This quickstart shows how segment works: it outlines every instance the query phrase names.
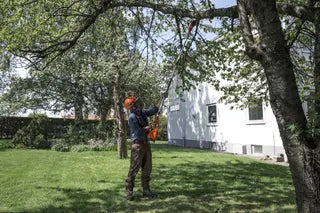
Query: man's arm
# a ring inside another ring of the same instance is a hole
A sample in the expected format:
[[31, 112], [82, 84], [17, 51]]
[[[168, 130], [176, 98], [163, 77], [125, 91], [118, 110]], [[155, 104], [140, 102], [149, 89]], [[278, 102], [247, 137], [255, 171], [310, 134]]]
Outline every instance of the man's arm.
[[158, 111], [159, 110], [157, 106], [155, 106], [147, 109], [143, 109], [142, 112], [146, 114], [148, 117], [156, 114]]

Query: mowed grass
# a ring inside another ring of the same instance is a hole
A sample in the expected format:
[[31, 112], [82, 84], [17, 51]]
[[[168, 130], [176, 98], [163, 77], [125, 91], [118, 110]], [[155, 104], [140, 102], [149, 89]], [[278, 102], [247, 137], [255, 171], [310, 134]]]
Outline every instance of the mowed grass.
[[153, 168], [151, 185], [153, 190], [157, 192], [159, 197], [155, 199], [148, 199], [141, 196], [140, 172], [137, 177], [135, 191], [136, 199], [132, 201], [125, 201], [125, 180], [129, 166], [129, 159], [119, 160], [116, 152], [94, 152], [68, 153], [40, 150], [12, 150], [8, 149], [0, 151], [0, 212], [171, 212], [217, 212], [221, 213], [232, 212], [270, 212], [283, 213], [296, 212], [293, 186], [288, 168], [282, 166], [267, 164], [247, 158], [207, 151], [170, 146], [163, 143], [156, 143], [151, 145], [153, 150]]

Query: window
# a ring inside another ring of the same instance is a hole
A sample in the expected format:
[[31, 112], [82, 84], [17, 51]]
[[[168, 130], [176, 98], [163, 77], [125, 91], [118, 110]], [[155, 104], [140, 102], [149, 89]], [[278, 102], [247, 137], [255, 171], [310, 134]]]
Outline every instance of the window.
[[260, 102], [253, 106], [248, 108], [248, 124], [261, 124], [265, 123], [264, 115], [264, 111], [262, 102]]
[[216, 104], [211, 104], [213, 105], [208, 105], [208, 123], [211, 124], [216, 123], [217, 121], [217, 109]]
[[259, 103], [259, 104], [253, 107], [249, 107], [249, 120], [263, 120], [263, 115], [262, 102]]
[[252, 154], [262, 154], [263, 152], [263, 150], [262, 145], [253, 145], [251, 146], [252, 150]]
[[178, 111], [179, 109], [179, 104], [174, 104], [176, 105], [171, 105], [169, 108], [170, 112], [174, 111]]

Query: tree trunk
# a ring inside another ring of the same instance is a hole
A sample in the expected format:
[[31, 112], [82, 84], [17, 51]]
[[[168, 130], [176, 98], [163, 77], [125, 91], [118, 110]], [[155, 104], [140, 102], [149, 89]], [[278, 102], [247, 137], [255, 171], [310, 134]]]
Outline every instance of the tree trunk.
[[79, 128], [83, 123], [84, 120], [83, 111], [84, 100], [82, 92], [82, 89], [76, 82], [75, 87], [75, 97], [74, 101], [75, 119], [75, 124], [74, 122], [75, 128]]
[[106, 119], [108, 110], [104, 107], [102, 107], [104, 106], [100, 107], [99, 113], [100, 121], [99, 119], [98, 134], [98, 139], [105, 140], [106, 140], [107, 136], [107, 130]]
[[117, 138], [118, 152], [118, 156], [120, 159], [127, 158], [127, 148], [126, 143], [125, 124], [124, 115], [123, 110], [122, 103], [120, 99], [120, 91], [119, 84], [120, 76], [117, 72], [115, 79], [115, 82], [113, 94], [114, 102], [114, 112], [116, 117], [117, 129]]
[[[282, 140], [289, 162], [291, 172], [296, 193], [296, 200], [298, 212], [303, 213], [318, 213], [320, 208], [319, 167], [317, 163], [318, 156], [315, 151], [316, 143], [307, 136], [307, 120], [304, 114], [297, 86], [292, 63], [290, 59], [289, 51], [283, 34], [279, 17], [276, 8], [276, 1], [266, 0], [254, 1], [256, 0], [244, 0], [248, 11], [252, 15], [257, 26], [260, 39], [259, 49], [260, 57], [254, 57], [261, 62], [266, 75], [269, 88], [271, 106], [277, 120]], [[239, 13], [240, 17], [244, 15]]]

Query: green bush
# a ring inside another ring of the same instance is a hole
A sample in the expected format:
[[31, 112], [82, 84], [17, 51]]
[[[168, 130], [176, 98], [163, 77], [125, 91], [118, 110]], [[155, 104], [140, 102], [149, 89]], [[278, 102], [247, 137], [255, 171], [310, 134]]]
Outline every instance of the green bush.
[[13, 140], [0, 140], [0, 149], [8, 149], [16, 147], [15, 146], [12, 141]]
[[18, 145], [27, 147], [28, 145], [29, 147], [30, 141], [30, 140], [28, 136], [27, 135], [26, 131], [26, 127], [23, 127], [23, 128], [17, 131], [13, 138], [13, 143], [16, 147]]
[[117, 147], [116, 145], [112, 145], [108, 144], [109, 145], [97, 146], [99, 145], [93, 146], [87, 145], [81, 144], [83, 145], [73, 145], [70, 150], [72, 152], [76, 152], [93, 151], [117, 151]]
[[90, 151], [90, 149], [88, 145], [73, 145], [70, 150], [72, 152], [79, 152]]
[[22, 144], [18, 144], [14, 147], [17, 149], [24, 149], [26, 147]]
[[71, 146], [67, 144], [64, 139], [58, 139], [51, 148], [51, 150], [53, 150], [63, 152], [69, 152], [71, 147], [69, 147]]
[[35, 149], [44, 148], [48, 148], [49, 145], [47, 141], [47, 123], [48, 119], [46, 115], [38, 114], [33, 114], [30, 116], [32, 119], [30, 122], [27, 127], [24, 127], [17, 131], [13, 139], [13, 143], [16, 145], [21, 144], [29, 148], [37, 148]]
[[100, 151], [117, 151], [117, 145], [107, 145], [102, 147], [101, 146]]
[[40, 134], [39, 136], [38, 134], [33, 142], [33, 146], [39, 149], [50, 149], [51, 147], [51, 142], [45, 139], [44, 135]]
[[79, 126], [77, 127], [69, 125], [67, 132], [64, 137], [67, 143], [71, 145], [85, 144], [91, 138], [93, 138], [95, 132], [94, 129], [87, 126]]
[[160, 116], [159, 119], [160, 126], [157, 138], [157, 140], [164, 140], [164, 141], [168, 140], [167, 131], [167, 117], [163, 116]]
[[[32, 119], [26, 129], [29, 136], [32, 142], [34, 142], [34, 141], [38, 135], [43, 135], [43, 137], [46, 141], [47, 137], [47, 128], [48, 118], [46, 115], [40, 114], [32, 114], [28, 116], [32, 118]], [[36, 148], [37, 148], [33, 143], [32, 145]]]

